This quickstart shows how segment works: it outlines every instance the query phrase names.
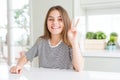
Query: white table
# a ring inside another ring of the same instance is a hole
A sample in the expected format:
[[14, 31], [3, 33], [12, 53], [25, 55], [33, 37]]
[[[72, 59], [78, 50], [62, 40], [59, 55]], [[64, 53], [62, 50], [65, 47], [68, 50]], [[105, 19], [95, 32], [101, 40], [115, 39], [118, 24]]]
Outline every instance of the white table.
[[39, 68], [24, 68], [22, 74], [13, 74], [9, 73], [9, 68], [6, 66], [2, 65], [1, 67], [0, 65], [0, 80], [120, 80], [120, 73], [108, 72], [92, 71], [87, 71], [77, 72], [70, 70], [63, 70], [55, 69]]

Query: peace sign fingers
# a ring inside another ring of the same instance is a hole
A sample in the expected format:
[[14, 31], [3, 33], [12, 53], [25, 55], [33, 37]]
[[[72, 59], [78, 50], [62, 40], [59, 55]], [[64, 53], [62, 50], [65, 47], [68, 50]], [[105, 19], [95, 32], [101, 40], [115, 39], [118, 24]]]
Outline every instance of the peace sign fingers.
[[80, 19], [79, 20], [78, 18], [76, 23], [73, 23], [76, 21], [73, 20], [71, 25], [71, 29], [73, 27], [77, 27], [78, 23], [79, 23]]

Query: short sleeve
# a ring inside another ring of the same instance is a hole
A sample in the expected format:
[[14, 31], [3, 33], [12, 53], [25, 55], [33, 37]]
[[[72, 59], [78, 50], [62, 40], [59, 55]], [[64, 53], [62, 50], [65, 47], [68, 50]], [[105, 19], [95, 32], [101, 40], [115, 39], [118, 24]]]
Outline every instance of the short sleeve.
[[73, 54], [72, 48], [69, 48], [69, 52], [71, 61], [72, 61], [72, 52]]
[[[38, 55], [38, 46], [40, 41], [39, 37], [36, 42], [30, 50], [29, 49], [27, 53], [26, 51], [25, 57], [26, 55], [27, 60], [32, 61], [34, 57], [37, 57]], [[39, 41], [38, 42], [38, 40], [39, 40]]]

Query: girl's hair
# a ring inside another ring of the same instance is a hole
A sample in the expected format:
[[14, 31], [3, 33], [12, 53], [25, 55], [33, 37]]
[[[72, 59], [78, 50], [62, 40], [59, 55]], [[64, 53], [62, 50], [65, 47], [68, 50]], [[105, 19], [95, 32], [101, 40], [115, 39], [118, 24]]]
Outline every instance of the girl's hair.
[[44, 28], [44, 32], [43, 36], [40, 36], [40, 38], [46, 39], [50, 39], [51, 38], [51, 34], [49, 30], [48, 29], [47, 24], [47, 20], [50, 13], [51, 12], [54, 10], [58, 10], [60, 14], [63, 19], [63, 21], [64, 27], [62, 32], [61, 35], [63, 42], [70, 47], [71, 47], [71, 45], [69, 41], [67, 33], [71, 26], [71, 22], [69, 17], [68, 14], [64, 8], [58, 5], [59, 6], [54, 6], [49, 9], [45, 19]]

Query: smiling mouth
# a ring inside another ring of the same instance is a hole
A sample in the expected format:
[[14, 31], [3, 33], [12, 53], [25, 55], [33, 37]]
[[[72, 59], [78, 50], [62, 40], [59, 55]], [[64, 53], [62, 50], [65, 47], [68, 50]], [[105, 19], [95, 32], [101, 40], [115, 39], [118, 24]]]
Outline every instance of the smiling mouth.
[[60, 27], [50, 27], [53, 29], [58, 29], [62, 27]]

